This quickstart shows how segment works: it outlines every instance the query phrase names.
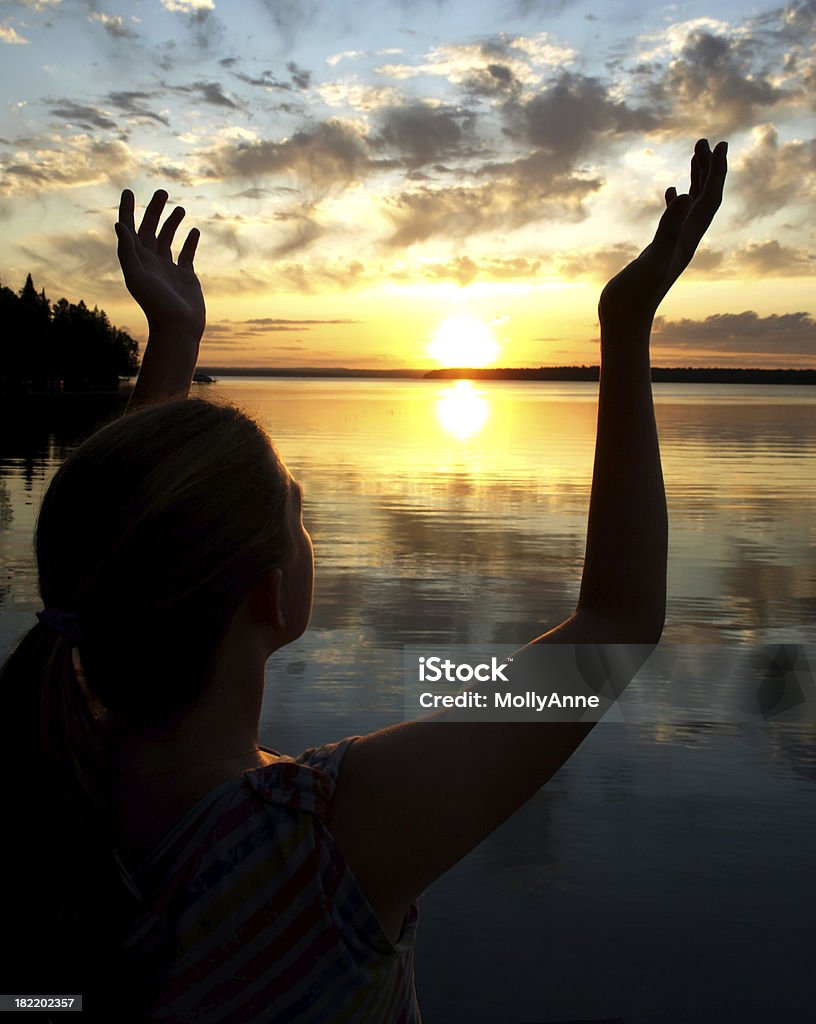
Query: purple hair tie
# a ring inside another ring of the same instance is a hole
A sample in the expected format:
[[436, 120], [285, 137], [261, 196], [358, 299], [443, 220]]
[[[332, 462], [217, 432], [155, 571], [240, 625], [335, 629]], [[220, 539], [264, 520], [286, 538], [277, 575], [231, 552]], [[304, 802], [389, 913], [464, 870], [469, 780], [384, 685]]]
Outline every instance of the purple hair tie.
[[73, 645], [77, 645], [81, 639], [77, 613], [67, 612], [54, 608], [46, 608], [35, 613], [37, 618], [42, 622], [70, 641]]

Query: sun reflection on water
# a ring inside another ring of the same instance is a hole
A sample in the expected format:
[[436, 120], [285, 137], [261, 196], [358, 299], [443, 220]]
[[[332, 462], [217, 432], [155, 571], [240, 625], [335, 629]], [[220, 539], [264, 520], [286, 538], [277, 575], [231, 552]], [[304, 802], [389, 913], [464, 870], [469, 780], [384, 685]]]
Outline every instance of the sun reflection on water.
[[477, 434], [482, 430], [490, 415], [490, 406], [484, 392], [476, 390], [469, 380], [458, 380], [450, 387], [442, 390], [436, 405], [436, 414], [442, 428], [450, 434], [460, 440], [465, 440]]

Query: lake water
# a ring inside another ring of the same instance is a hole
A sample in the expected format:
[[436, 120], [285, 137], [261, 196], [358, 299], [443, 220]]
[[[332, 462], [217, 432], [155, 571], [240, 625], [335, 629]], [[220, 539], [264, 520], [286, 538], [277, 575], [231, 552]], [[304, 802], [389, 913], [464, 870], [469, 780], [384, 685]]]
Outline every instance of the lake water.
[[[811, 1021], [816, 891], [816, 708], [812, 695], [816, 658], [816, 388], [660, 384], [654, 388], [670, 517], [668, 605], [665, 638], [616, 717], [600, 724], [566, 767], [520, 812], [421, 898], [416, 982], [426, 1024], [509, 1024], [622, 1016], [627, 1023]], [[593, 456], [597, 384], [533, 382], [466, 385], [420, 381], [267, 380], [231, 378], [195, 393], [226, 395], [261, 418], [305, 492], [304, 519], [314, 539], [317, 568], [314, 616], [307, 635], [269, 661], [261, 742], [291, 752], [403, 718], [403, 645], [480, 643], [521, 644], [563, 620], [573, 610], [579, 589]], [[34, 516], [46, 483], [67, 453], [111, 412], [81, 412], [8, 422], [0, 442], [0, 643], [5, 652], [40, 607], [32, 558]], [[780, 643], [796, 655], [794, 682], [804, 696], [796, 707], [766, 716], [739, 711], [734, 687], [767, 684]]]

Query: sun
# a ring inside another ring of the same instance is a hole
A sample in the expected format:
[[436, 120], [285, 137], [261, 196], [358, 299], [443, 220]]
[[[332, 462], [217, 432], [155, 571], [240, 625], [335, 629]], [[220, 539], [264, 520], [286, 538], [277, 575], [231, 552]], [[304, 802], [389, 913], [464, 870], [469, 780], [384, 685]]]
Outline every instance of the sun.
[[485, 367], [497, 357], [499, 347], [489, 326], [474, 317], [466, 315], [459, 315], [444, 320], [437, 329], [428, 350], [430, 355], [447, 367]]

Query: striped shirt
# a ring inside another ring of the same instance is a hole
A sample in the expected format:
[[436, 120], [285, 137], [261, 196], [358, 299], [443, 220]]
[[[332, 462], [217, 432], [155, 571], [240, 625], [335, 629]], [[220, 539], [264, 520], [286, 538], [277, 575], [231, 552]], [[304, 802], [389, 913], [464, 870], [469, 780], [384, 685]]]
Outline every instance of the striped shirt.
[[124, 946], [127, 983], [145, 998], [143, 1021], [182, 1024], [276, 1024], [322, 1022], [326, 1024], [421, 1024], [414, 986], [413, 952], [418, 912], [413, 904], [396, 945], [389, 941], [325, 824], [340, 764], [353, 737], [245, 772], [240, 778], [227, 780], [198, 802], [135, 872], [118, 863], [122, 878], [134, 898]]

